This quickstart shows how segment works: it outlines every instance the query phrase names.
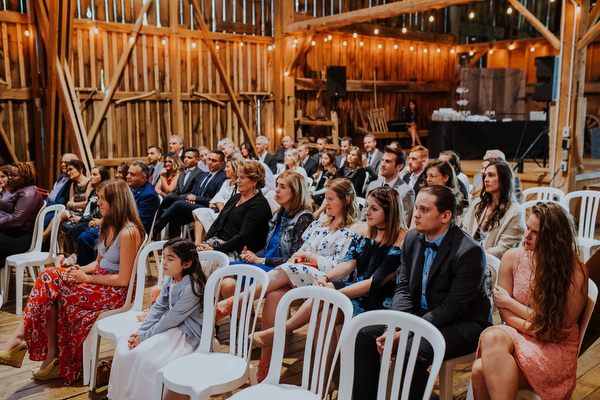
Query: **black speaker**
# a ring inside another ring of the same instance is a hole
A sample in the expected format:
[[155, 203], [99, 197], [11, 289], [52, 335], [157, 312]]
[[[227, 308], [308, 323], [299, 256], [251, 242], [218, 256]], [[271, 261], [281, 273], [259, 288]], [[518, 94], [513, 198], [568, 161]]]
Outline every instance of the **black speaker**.
[[327, 95], [332, 98], [342, 97], [346, 97], [346, 66], [327, 66]]
[[547, 102], [556, 101], [558, 86], [558, 64], [559, 60], [558, 56], [547, 56], [543, 57], [536, 57], [535, 60], [537, 82], [535, 88], [535, 92], [533, 96], [533, 100]]

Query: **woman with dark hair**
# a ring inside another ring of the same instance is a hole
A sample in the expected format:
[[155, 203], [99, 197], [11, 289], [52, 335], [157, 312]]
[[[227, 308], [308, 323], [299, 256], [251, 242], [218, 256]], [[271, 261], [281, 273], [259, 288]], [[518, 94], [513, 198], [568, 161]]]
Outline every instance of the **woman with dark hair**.
[[459, 194], [460, 193], [465, 201], [465, 208], [468, 203], [468, 191], [460, 183], [456, 177], [455, 172], [450, 163], [439, 159], [435, 159], [430, 161], [429, 161], [425, 167], [423, 172], [425, 179], [421, 187], [437, 185], [447, 186], [452, 189], [455, 193]]
[[321, 156], [317, 171], [315, 175], [313, 184], [309, 190], [310, 190], [313, 200], [317, 208], [321, 205], [324, 197], [326, 183], [331, 179], [335, 179], [337, 172], [337, 167], [335, 163], [335, 156], [332, 150], [325, 150]]
[[418, 109], [416, 104], [416, 100], [410, 99], [408, 104], [408, 108], [406, 111], [405, 120], [407, 124], [409, 134], [411, 135], [412, 143], [411, 147], [418, 145], [420, 146], [421, 144], [417, 129], [417, 124], [419, 120], [419, 114]]
[[244, 141], [240, 146], [240, 151], [242, 156], [247, 160], [252, 160], [256, 159], [257, 156], [253, 146], [251, 142], [247, 141]]
[[[64, 242], [70, 244], [67, 253], [71, 253], [76, 250], [75, 246], [77, 242], [77, 238], [88, 228], [100, 227], [102, 217], [98, 204], [99, 197], [98, 192], [101, 184], [109, 179], [109, 173], [106, 167], [102, 166], [92, 168], [90, 176], [90, 184], [92, 188], [86, 205], [81, 216], [72, 216], [69, 221], [63, 220], [61, 226], [61, 231], [65, 237]], [[66, 217], [65, 213], [62, 214]]]
[[500, 258], [508, 249], [519, 245], [523, 237], [524, 231], [524, 219], [519, 205], [513, 199], [513, 175], [510, 166], [501, 159], [492, 158], [486, 168], [484, 184], [478, 197], [472, 200], [463, 222], [463, 229], [477, 241], [484, 249], [488, 253]]
[[165, 158], [164, 166], [161, 172], [161, 175], [155, 187], [156, 192], [161, 196], [166, 196], [176, 188], [177, 181], [181, 172], [185, 169], [180, 157], [173, 153], [168, 153]]
[[127, 178], [129, 167], [130, 169], [131, 164], [127, 162], [121, 162], [118, 166], [115, 173], [115, 179], [126, 181], [126, 176]]
[[34, 380], [46, 380], [62, 377], [68, 385], [80, 378], [83, 370], [83, 356], [82, 345], [100, 313], [121, 307], [125, 301], [136, 255], [145, 235], [145, 231], [139, 216], [132, 192], [123, 180], [107, 180], [100, 186], [98, 203], [103, 219], [98, 244], [98, 258], [87, 266], [74, 265], [68, 268], [46, 268], [37, 279], [27, 302], [22, 319], [0, 353], [0, 362], [19, 368], [28, 349], [31, 360], [43, 362], [33, 373]]
[[494, 290], [494, 303], [498, 308], [504, 324], [486, 329], [480, 336], [477, 358], [473, 366], [472, 375], [473, 392], [476, 399], [489, 399], [492, 393], [494, 398], [515, 399], [518, 389], [531, 389], [543, 399], [569, 399], [575, 387], [578, 355], [579, 331], [578, 320], [587, 303], [588, 275], [585, 265], [578, 261], [575, 229], [572, 217], [558, 204], [538, 202], [533, 208], [528, 221], [523, 247], [509, 250], [503, 256], [499, 270], [497, 285]]
[[36, 172], [33, 164], [17, 162], [15, 166], [8, 166], [5, 170], [8, 177], [7, 183], [12, 189], [12, 196], [8, 196], [0, 200], [0, 269], [4, 268], [6, 257], [26, 252], [30, 247], [33, 235], [33, 230], [38, 212], [43, 206], [44, 202], [41, 195], [35, 186]]
[[366, 177], [366, 171], [362, 166], [362, 153], [359, 147], [353, 145], [348, 151], [345, 162], [342, 168], [338, 169], [336, 177], [341, 178], [347, 178], [352, 182], [357, 196], [360, 197], [364, 197], [363, 188]]
[[227, 253], [232, 261], [241, 261], [240, 254], [245, 247], [252, 251], [258, 251], [263, 247], [266, 240], [269, 228], [268, 223], [271, 217], [270, 205], [263, 195], [261, 191], [265, 184], [265, 171], [260, 162], [248, 160], [239, 167], [237, 181], [237, 193], [230, 198], [207, 233], [205, 241], [197, 246], [198, 251], [209, 250], [215, 250]]
[[467, 176], [462, 172], [462, 168], [460, 162], [460, 158], [459, 154], [455, 151], [451, 150], [445, 150], [445, 151], [440, 152], [438, 159], [449, 162], [452, 166], [455, 172], [457, 179], [466, 189], [468, 192], [470, 189], [470, 182]]
[[1, 167], [0, 168], [0, 199], [4, 198], [5, 196], [9, 196], [12, 191], [12, 187], [10, 186], [8, 182], [8, 178], [10, 167], [8, 166], [3, 166]]

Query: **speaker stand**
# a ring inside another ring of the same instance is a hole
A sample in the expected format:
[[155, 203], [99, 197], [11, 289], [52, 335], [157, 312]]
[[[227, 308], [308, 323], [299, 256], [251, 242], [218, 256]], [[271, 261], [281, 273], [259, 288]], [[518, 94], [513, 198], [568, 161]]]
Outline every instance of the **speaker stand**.
[[[546, 144], [543, 150], [543, 167], [546, 167], [549, 150], [549, 103], [547, 100], [544, 110], [546, 114], [546, 124], [545, 128], [541, 131], [532, 143], [525, 151], [518, 161], [514, 169], [517, 169], [517, 173], [523, 173], [524, 167], [524, 160], [540, 139], [546, 139]], [[523, 140], [525, 132], [525, 128], [524, 127], [519, 144], [519, 147]], [[538, 167], [542, 167], [539, 163], [535, 157], [531, 157], [538, 166]], [[519, 149], [517, 149], [517, 155]]]

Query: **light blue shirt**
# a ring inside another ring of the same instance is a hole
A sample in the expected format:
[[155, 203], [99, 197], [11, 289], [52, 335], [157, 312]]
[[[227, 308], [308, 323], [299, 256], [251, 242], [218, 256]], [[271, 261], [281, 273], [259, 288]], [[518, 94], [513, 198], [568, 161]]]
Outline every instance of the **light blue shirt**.
[[[428, 308], [426, 297], [426, 287], [431, 267], [437, 253], [437, 251], [435, 251], [431, 248], [427, 247], [424, 253], [425, 258], [422, 277], [422, 285], [421, 300], [420, 304], [423, 309], [427, 310]], [[433, 243], [439, 247], [448, 230], [447, 230], [441, 235], [432, 241], [425, 236], [424, 238], [426, 242]]]

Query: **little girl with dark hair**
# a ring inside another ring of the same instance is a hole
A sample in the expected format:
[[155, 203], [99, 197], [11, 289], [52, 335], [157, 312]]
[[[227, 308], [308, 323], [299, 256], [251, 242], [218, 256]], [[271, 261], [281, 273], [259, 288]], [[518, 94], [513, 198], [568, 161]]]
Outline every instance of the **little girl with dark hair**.
[[108, 399], [148, 399], [154, 397], [155, 379], [158, 370], [172, 361], [195, 351], [199, 347], [203, 313], [202, 307], [206, 278], [201, 267], [195, 245], [191, 240], [175, 238], [168, 241], [163, 248], [163, 271], [167, 278], [156, 301], [151, 307], [144, 321], [137, 332], [119, 339], [116, 348], [109, 382]]

